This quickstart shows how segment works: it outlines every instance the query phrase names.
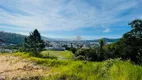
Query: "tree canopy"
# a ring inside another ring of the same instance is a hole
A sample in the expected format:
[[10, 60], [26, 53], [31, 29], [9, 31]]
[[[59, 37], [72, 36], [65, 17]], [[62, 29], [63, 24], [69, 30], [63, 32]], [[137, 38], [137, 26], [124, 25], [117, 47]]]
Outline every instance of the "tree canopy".
[[36, 28], [33, 32], [32, 31], [28, 37], [25, 37], [24, 44], [24, 51], [28, 52], [32, 52], [34, 54], [32, 55], [38, 56], [40, 52], [44, 49], [45, 45], [44, 41], [42, 40], [40, 34]]

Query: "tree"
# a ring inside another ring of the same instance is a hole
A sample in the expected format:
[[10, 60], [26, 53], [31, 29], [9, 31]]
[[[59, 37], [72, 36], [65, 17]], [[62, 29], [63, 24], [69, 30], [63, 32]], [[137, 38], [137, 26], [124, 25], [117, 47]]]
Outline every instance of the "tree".
[[142, 30], [142, 20], [141, 19], [137, 19], [128, 24], [131, 25], [132, 28], [137, 30], [139, 30], [137, 31]]
[[138, 19], [135, 20], [128, 24], [132, 27], [132, 29], [131, 33], [133, 33], [133, 35], [137, 36], [142, 37], [142, 20]]
[[105, 43], [104, 39], [100, 39], [99, 42], [99, 46], [100, 46], [98, 50], [99, 57], [100, 61], [104, 60], [105, 56], [104, 58], [104, 51], [103, 47], [105, 44]]
[[74, 55], [77, 50], [74, 46], [73, 48], [73, 44], [71, 42], [70, 52], [71, 50]]
[[124, 38], [127, 40], [128, 46], [131, 48], [127, 51], [130, 51], [128, 52], [132, 54], [130, 56], [131, 60], [132, 60], [137, 63], [142, 63], [142, 20], [138, 19], [135, 20], [128, 24], [132, 27], [132, 30], [124, 35]]
[[103, 45], [104, 47], [105, 43], [104, 39], [100, 39], [99, 41], [100, 49], [103, 50]]
[[42, 40], [40, 34], [36, 28], [33, 32], [32, 31], [28, 37], [25, 37], [24, 42], [24, 51], [28, 52], [32, 52], [34, 56], [38, 56], [40, 52], [44, 49], [45, 45], [44, 41]]
[[120, 57], [125, 60], [125, 59], [129, 59], [134, 62], [140, 64], [142, 64], [142, 20], [138, 19], [135, 20], [128, 24], [132, 27], [132, 30], [124, 34], [122, 38], [117, 42], [112, 44], [111, 46], [110, 44], [110, 48], [109, 51], [111, 50], [115, 56], [116, 57]]

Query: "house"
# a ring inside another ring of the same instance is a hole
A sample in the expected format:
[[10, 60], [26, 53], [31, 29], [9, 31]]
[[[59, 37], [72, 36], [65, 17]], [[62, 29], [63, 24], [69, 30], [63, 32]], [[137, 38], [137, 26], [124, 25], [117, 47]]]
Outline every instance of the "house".
[[50, 50], [58, 50], [62, 51], [66, 49], [63, 47], [62, 48], [62, 44], [57, 42], [50, 42], [50, 45], [52, 46], [46, 46], [45, 49]]

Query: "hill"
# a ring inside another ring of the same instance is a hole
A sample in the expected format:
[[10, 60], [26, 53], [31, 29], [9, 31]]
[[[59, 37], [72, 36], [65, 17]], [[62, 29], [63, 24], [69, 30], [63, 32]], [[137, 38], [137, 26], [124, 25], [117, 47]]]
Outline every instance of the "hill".
[[23, 42], [24, 40], [25, 35], [24, 37], [24, 35], [16, 34], [17, 33], [12, 33], [0, 31], [0, 39], [3, 43], [8, 44], [19, 44]]
[[[24, 35], [13, 33], [0, 31], [0, 42], [2, 42], [6, 44], [20, 44], [24, 42], [24, 38], [27, 36]], [[56, 40], [45, 37], [42, 36], [42, 39], [46, 41], [54, 41]]]
[[[104, 38], [103, 37], [104, 41], [109, 42], [116, 42], [120, 40], [120, 38], [113, 39], [111, 38]], [[101, 39], [96, 39], [94, 40], [85, 40], [88, 42], [97, 42]]]
[[[24, 37], [27, 37], [24, 35], [13, 33], [0, 31], [0, 42], [2, 42], [6, 44], [19, 44], [23, 43], [24, 39]], [[54, 39], [42, 36], [42, 39], [46, 41], [61, 41], [63, 42], [66, 41], [64, 42], [68, 41], [72, 41], [74, 40], [60, 39]], [[119, 40], [120, 39], [114, 39], [106, 38], [102, 38], [107, 42], [115, 42]], [[92, 42], [98, 42], [99, 40], [100, 39], [96, 39], [94, 40], [83, 40], [81, 41]]]

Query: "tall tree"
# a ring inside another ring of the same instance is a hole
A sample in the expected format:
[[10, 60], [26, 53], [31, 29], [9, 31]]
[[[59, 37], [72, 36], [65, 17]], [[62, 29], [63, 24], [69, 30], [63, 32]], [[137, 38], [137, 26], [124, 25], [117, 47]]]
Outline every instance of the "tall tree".
[[40, 34], [36, 28], [33, 32], [32, 31], [28, 37], [25, 37], [24, 44], [24, 51], [28, 52], [32, 52], [34, 56], [38, 56], [40, 52], [44, 49], [45, 45], [44, 41], [42, 40]]
[[100, 39], [99, 41], [100, 49], [103, 50], [103, 45], [104, 47], [105, 43], [104, 39]]
[[105, 43], [104, 39], [100, 39], [99, 42], [99, 47], [100, 45], [99, 50], [99, 58], [101, 61], [104, 60], [105, 56], [104, 58], [104, 51], [103, 47], [105, 44]]
[[137, 63], [141, 64], [142, 62], [142, 20], [138, 19], [135, 20], [128, 24], [132, 27], [132, 30], [124, 34], [122, 38], [116, 43], [115, 44], [115, 48], [114, 46], [115, 50], [115, 55], [119, 55], [122, 59], [129, 59], [134, 62]]

